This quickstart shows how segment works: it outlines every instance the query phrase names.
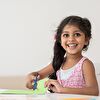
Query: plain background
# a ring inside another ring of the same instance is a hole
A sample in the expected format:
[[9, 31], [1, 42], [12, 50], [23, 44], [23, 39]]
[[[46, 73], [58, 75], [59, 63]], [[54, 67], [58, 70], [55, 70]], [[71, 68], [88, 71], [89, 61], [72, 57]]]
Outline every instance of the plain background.
[[96, 64], [95, 68], [99, 69], [97, 67], [100, 63], [100, 12], [99, 14], [100, 6], [100, 1], [98, 0], [0, 0], [0, 76], [19, 75], [25, 75], [29, 73], [30, 72], [38, 70], [44, 67], [52, 60], [52, 56], [55, 30], [56, 30], [58, 26], [62, 19], [70, 15], [79, 15], [79, 16], [88, 18], [91, 22], [92, 26], [92, 37], [90, 45], [88, 50], [84, 55], [86, 56]]

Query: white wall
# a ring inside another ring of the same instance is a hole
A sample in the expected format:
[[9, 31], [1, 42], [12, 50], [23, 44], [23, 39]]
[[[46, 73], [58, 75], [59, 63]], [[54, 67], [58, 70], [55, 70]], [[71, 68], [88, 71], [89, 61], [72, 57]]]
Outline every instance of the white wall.
[[52, 52], [54, 39], [53, 38], [56, 28], [62, 19], [70, 15], [80, 15], [80, 16], [89, 18], [92, 24], [92, 30], [93, 38], [91, 42], [91, 44], [88, 50], [85, 55], [91, 59], [94, 63], [100, 63], [100, 47], [99, 42], [100, 34], [100, 16], [99, 12], [100, 8], [100, 1], [98, 0], [0, 0], [0, 76], [13, 75], [24, 75], [32, 71], [34, 71], [43, 68], [52, 58]]

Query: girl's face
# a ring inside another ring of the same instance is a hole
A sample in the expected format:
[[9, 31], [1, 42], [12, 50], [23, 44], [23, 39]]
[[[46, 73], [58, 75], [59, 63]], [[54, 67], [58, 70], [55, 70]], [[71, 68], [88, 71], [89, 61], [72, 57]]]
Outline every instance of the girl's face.
[[84, 46], [85, 45], [87, 45], [88, 41], [85, 37], [85, 35], [77, 26], [73, 25], [66, 25], [63, 30], [61, 36], [61, 43], [62, 47], [66, 50], [67, 54], [74, 54], [81, 53]]

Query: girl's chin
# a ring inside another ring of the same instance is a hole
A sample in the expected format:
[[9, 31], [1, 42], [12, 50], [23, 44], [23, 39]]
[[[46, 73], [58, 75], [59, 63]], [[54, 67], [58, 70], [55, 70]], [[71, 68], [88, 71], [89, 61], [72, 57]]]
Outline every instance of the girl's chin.
[[75, 51], [67, 51], [67, 53], [73, 55], [77, 54], [77, 52]]
[[78, 53], [76, 53], [67, 53], [70, 55], [74, 55]]

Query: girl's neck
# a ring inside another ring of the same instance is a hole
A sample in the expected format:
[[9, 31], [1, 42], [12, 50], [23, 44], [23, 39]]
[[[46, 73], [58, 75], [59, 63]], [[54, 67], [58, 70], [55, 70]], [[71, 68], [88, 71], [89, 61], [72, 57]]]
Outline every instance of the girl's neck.
[[80, 52], [79, 54], [69, 55], [71, 54], [66, 54], [67, 62], [69, 60], [73, 60], [82, 58], [82, 54]]
[[73, 67], [74, 65], [78, 63], [83, 56], [81, 54], [77, 55], [79, 54], [75, 55], [67, 55], [64, 62], [62, 67], [63, 69], [67, 69]]

